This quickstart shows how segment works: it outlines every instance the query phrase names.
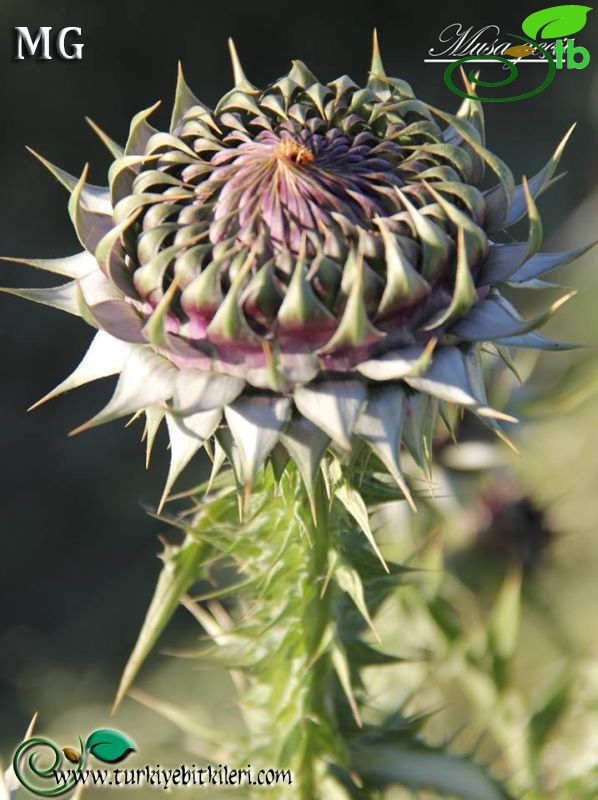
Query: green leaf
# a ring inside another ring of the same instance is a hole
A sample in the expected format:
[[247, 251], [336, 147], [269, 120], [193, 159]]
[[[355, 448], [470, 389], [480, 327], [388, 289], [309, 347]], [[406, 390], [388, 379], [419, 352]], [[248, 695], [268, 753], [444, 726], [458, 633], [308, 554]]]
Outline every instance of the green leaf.
[[535, 39], [539, 36], [543, 38], [559, 38], [572, 35], [580, 31], [586, 25], [587, 12], [593, 9], [590, 7], [579, 5], [568, 4], [542, 9], [529, 15], [522, 23], [522, 30], [529, 37]]
[[355, 721], [358, 727], [362, 727], [362, 721], [358, 705], [355, 697], [353, 691], [350, 668], [345, 652], [338, 645], [334, 645], [331, 649], [331, 659], [336, 673], [352, 712]]
[[489, 623], [489, 631], [493, 649], [497, 656], [504, 660], [508, 659], [513, 655], [516, 646], [519, 627], [521, 598], [521, 586], [522, 576], [521, 569], [517, 567], [512, 569], [506, 576], [493, 609]]
[[340, 588], [350, 596], [359, 612], [374, 634], [379, 643], [381, 641], [373, 622], [365, 601], [363, 584], [357, 571], [344, 565], [340, 565], [335, 571], [335, 578]]
[[119, 731], [108, 729], [99, 729], [90, 734], [85, 745], [85, 750], [90, 753], [97, 759], [106, 763], [118, 763], [125, 759], [128, 754], [136, 750], [135, 743], [127, 736]]
[[387, 573], [389, 572], [388, 567], [383, 556], [380, 551], [376, 542], [370, 526], [367, 508], [363, 499], [359, 492], [351, 487], [347, 482], [336, 489], [335, 495], [358, 524]]
[[400, 785], [415, 791], [434, 791], [446, 795], [457, 797], [461, 800], [508, 800], [509, 796], [503, 788], [487, 774], [483, 767], [472, 760], [458, 757], [443, 751], [416, 745], [406, 746], [392, 742], [376, 742], [375, 745], [365, 746], [355, 750], [353, 764], [361, 777], [380, 786]]
[[132, 689], [129, 696], [137, 702], [173, 723], [179, 730], [202, 743], [202, 748], [209, 748], [209, 757], [213, 759], [223, 758], [223, 751], [231, 758], [233, 749], [246, 746], [242, 737], [223, 740], [221, 731], [210, 726], [206, 720], [198, 716], [197, 710], [183, 709], [172, 703], [165, 701], [138, 689]]
[[547, 742], [559, 722], [569, 707], [573, 678], [571, 672], [567, 671], [564, 675], [560, 675], [550, 688], [541, 706], [535, 710], [528, 727], [530, 744], [534, 757], [538, 758], [542, 749]]
[[283, 743], [278, 758], [278, 763], [282, 764], [286, 764], [290, 763], [292, 758], [299, 750], [303, 733], [303, 727], [297, 724], [298, 725], [293, 726]]
[[206, 555], [206, 546], [189, 535], [181, 547], [168, 549], [164, 556], [164, 566], [161, 573], [151, 602], [135, 646], [125, 667], [117, 693], [113, 708], [116, 709], [130, 688], [140, 668], [176, 609], [182, 596], [198, 577], [197, 572]]

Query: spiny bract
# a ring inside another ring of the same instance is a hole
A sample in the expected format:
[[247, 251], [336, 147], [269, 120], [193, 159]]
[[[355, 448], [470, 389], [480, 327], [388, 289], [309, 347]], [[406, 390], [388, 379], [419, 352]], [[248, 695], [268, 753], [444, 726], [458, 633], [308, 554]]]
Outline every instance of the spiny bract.
[[[467, 99], [454, 116], [419, 101], [406, 81], [386, 77], [376, 41], [368, 81], [362, 89], [346, 75], [324, 85], [298, 60], [287, 75], [260, 91], [247, 80], [231, 42], [235, 84], [212, 111], [194, 97], [180, 73], [170, 131], [161, 133], [147, 122], [155, 106], [134, 116], [124, 150], [93, 125], [114, 156], [106, 188], [86, 184], [86, 169], [79, 180], [41, 159], [71, 193], [69, 211], [84, 251], [67, 259], [21, 261], [72, 278], [71, 282], [46, 290], [10, 289], [15, 294], [78, 314], [98, 331], [82, 363], [49, 397], [105, 375], [120, 374], [116, 390], [108, 406], [80, 429], [145, 411], [149, 448], [164, 417], [169, 428], [172, 461], [165, 494], [197, 450], [214, 437], [232, 461], [239, 483], [247, 488], [272, 451], [295, 460], [308, 487], [328, 446], [350, 450], [355, 436], [368, 444], [410, 498], [398, 463], [402, 441], [421, 459], [423, 438], [445, 403], [468, 407], [494, 426], [501, 415], [487, 406], [480, 363], [481, 345], [489, 342], [506, 358], [506, 347], [559, 347], [534, 331], [561, 303], [526, 321], [500, 293], [500, 285], [542, 287], [540, 276], [583, 252], [538, 253], [543, 231], [533, 199], [551, 182], [565, 141], [535, 178], [516, 186], [509, 168], [485, 147], [481, 104]], [[499, 233], [526, 215], [530, 225], [526, 243], [501, 242]], [[484, 188], [486, 168], [494, 179]]]

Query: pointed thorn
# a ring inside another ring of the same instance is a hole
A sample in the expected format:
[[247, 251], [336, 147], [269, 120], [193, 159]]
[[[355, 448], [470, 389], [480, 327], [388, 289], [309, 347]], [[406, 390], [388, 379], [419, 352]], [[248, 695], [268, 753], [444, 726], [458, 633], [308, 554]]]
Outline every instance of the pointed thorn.
[[552, 310], [556, 311], [566, 304], [572, 298], [577, 295], [578, 291], [577, 289], [573, 289], [567, 293], [557, 300], [552, 304]]
[[124, 149], [98, 126], [91, 118], [86, 116], [85, 120], [90, 127], [113, 156], [115, 159], [121, 157], [124, 153]]
[[29, 146], [26, 146], [26, 150], [38, 160], [71, 194], [77, 183], [77, 179], [61, 168], [55, 165], [39, 153]]
[[374, 28], [372, 36], [372, 55], [370, 69], [370, 75], [382, 77], [386, 77], [386, 75], [380, 53], [377, 29]]
[[50, 169], [50, 162], [46, 159], [39, 153], [30, 146], [26, 145], [25, 149], [47, 168]]
[[138, 410], [140, 411], [135, 412], [131, 417], [125, 424], [125, 428], [129, 427], [144, 413], [143, 410]]
[[78, 435], [84, 431], [82, 430], [85, 430], [84, 426], [79, 426], [79, 427], [72, 430], [68, 432], [67, 436], [70, 438]]
[[0, 261], [4, 261], [10, 263], [15, 262], [13, 263], [18, 263], [26, 265], [30, 265], [30, 260], [22, 257], [18, 257], [0, 256]]
[[97, 423], [92, 419], [91, 419], [67, 433], [69, 437], [74, 437], [87, 430], [89, 430], [96, 426]]
[[30, 412], [38, 408], [53, 398], [53, 391], [49, 392], [40, 399], [27, 408], [27, 412]]
[[235, 86], [241, 86], [248, 82], [242, 67], [233, 39], [229, 37], [228, 42], [229, 51], [233, 69], [233, 74]]
[[30, 722], [24, 737], [24, 741], [30, 738], [33, 734], [36, 723], [39, 715], [39, 711], [36, 711], [33, 716]]
[[[459, 68], [462, 81], [466, 91], [470, 94], [476, 94], [476, 85], [469, 78], [463, 66]], [[473, 76], [477, 79], [479, 77], [480, 71], [476, 71]]]
[[162, 512], [163, 508], [167, 501], [169, 494], [168, 487], [165, 487], [160, 499], [157, 509], [156, 514], [159, 516]]
[[517, 424], [521, 421], [517, 418], [504, 412], [499, 411], [488, 407], [481, 407], [476, 409], [476, 413], [480, 416], [487, 417], [507, 422], [514, 424]]
[[515, 454], [519, 456], [520, 454], [519, 450], [509, 437], [502, 431], [496, 428], [495, 433], [499, 439], [511, 449]]
[[318, 522], [317, 513], [317, 508], [314, 496], [310, 492], [309, 497], [309, 504], [314, 525], [317, 529]]
[[251, 495], [252, 486], [250, 482], [248, 482], [244, 485], [243, 498], [243, 518], [245, 519], [249, 516]]
[[403, 493], [404, 497], [412, 512], [418, 514], [418, 509], [411, 492], [405, 482], [400, 488]]

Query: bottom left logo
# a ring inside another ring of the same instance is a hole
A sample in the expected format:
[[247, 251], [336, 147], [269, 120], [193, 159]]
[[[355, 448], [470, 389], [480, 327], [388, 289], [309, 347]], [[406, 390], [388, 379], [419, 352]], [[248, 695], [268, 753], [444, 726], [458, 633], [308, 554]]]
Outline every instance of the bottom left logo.
[[[79, 736], [77, 748], [69, 746], [61, 748], [50, 739], [38, 736], [25, 739], [16, 751], [13, 760], [13, 769], [18, 782], [31, 793], [43, 797], [54, 797], [71, 791], [77, 783], [77, 773], [84, 769], [88, 755], [102, 762], [109, 764], [119, 763], [137, 749], [134, 742], [122, 732], [110, 729], [99, 729], [92, 732], [85, 742]], [[75, 766], [66, 771], [66, 778], [62, 768], [64, 758]], [[40, 781], [45, 781], [45, 786], [39, 786]], [[49, 755], [52, 762], [47, 762]], [[51, 787], [47, 781], [53, 782]]]

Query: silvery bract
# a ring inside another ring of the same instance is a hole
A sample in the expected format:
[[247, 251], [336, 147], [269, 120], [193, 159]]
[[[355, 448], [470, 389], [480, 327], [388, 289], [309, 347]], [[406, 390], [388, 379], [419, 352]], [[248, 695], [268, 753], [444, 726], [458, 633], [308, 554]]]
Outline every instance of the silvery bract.
[[[98, 331], [83, 361], [49, 397], [107, 375], [120, 375], [110, 403], [81, 429], [140, 412], [146, 413], [148, 446], [164, 418], [170, 434], [172, 463], [164, 496], [195, 453], [214, 438], [233, 464], [239, 485], [249, 489], [259, 468], [275, 453], [296, 462], [308, 489], [328, 447], [350, 451], [355, 441], [366, 442], [410, 499], [399, 464], [403, 441], [420, 462], [426, 457], [423, 441], [446, 403], [469, 408], [494, 427], [501, 414], [488, 407], [480, 363], [482, 346], [508, 359], [509, 347], [558, 348], [534, 330], [548, 319], [566, 297], [533, 319], [524, 319], [500, 291], [504, 285], [543, 287], [542, 275], [584, 252], [541, 253], [542, 226], [534, 201], [553, 178], [566, 138], [539, 174], [517, 186], [508, 167], [485, 146], [481, 105], [468, 99], [454, 116], [420, 101], [405, 81], [386, 77], [376, 43], [368, 80], [362, 88], [345, 75], [324, 85], [302, 62], [295, 61], [290, 72], [263, 90], [249, 83], [231, 44], [235, 84], [212, 111], [199, 101], [179, 76], [170, 131], [157, 131], [149, 122], [153, 107], [134, 116], [124, 150], [94, 126], [114, 156], [106, 188], [91, 185], [44, 161], [71, 193], [69, 211], [84, 251], [66, 259], [22, 261], [71, 279], [53, 289], [9, 289], [11, 293], [79, 315]], [[500, 233], [527, 215], [528, 241], [514, 242]]]

